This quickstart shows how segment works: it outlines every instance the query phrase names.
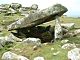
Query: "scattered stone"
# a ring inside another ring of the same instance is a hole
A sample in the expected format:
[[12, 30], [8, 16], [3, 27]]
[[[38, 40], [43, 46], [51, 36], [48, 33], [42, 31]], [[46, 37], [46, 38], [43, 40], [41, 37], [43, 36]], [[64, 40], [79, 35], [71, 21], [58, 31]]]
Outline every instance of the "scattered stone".
[[61, 26], [67, 28], [67, 29], [71, 29], [74, 28], [75, 24], [76, 23], [61, 23]]
[[18, 55], [9, 51], [7, 52], [6, 52], [2, 55], [2, 59], [5, 60], [29, 60], [29, 59], [23, 56]]
[[63, 49], [69, 49], [76, 48], [76, 45], [75, 44], [67, 43], [63, 45], [62, 48]]
[[18, 12], [17, 11], [11, 8], [10, 7], [8, 13], [14, 14]]
[[7, 11], [7, 9], [5, 7], [1, 6], [0, 7], [0, 12], [2, 13], [6, 13]]
[[29, 59], [23, 56], [18, 56], [17, 60], [29, 60]]
[[59, 54], [61, 52], [59, 51], [57, 52], [52, 54], [55, 56]]
[[18, 3], [11, 3], [10, 6], [12, 9], [16, 10], [22, 7], [22, 5]]
[[38, 38], [28, 38], [24, 40], [23, 39], [23, 43], [30, 44], [28, 45], [33, 45], [40, 46], [41, 44], [41, 40]]
[[73, 34], [75, 35], [80, 34], [80, 29], [78, 29], [74, 31]]
[[36, 4], [34, 4], [30, 7], [36, 10], [38, 9], [38, 5]]
[[44, 46], [45, 44], [45, 46], [49, 44], [47, 43], [43, 43]]
[[65, 39], [67, 40], [63, 40], [60, 42], [64, 44], [68, 42], [70, 40]]
[[69, 51], [68, 52], [68, 59], [71, 60], [80, 60], [80, 48], [75, 48]]
[[17, 58], [17, 54], [13, 53], [9, 51], [7, 52], [6, 52], [2, 55], [2, 59], [6, 60], [10, 60], [15, 59]]
[[9, 36], [0, 37], [0, 44], [1, 46], [5, 46], [5, 45], [14, 43], [16, 41], [21, 41], [23, 40], [16, 37], [12, 34], [7, 35]]
[[34, 60], [44, 60], [44, 57], [35, 57]]

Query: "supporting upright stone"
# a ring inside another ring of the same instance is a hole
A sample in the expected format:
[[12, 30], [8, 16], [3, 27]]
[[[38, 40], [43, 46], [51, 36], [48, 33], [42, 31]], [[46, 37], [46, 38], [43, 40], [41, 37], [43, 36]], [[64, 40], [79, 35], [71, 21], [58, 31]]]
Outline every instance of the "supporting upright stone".
[[58, 39], [62, 39], [62, 29], [60, 21], [59, 16], [56, 16], [55, 25], [55, 33], [54, 34], [55, 40]]

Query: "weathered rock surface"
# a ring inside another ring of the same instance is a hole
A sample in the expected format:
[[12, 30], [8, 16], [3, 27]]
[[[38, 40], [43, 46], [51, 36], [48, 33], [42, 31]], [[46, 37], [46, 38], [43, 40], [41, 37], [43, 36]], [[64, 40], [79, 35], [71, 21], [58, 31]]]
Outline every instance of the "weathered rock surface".
[[[56, 16], [60, 16], [67, 11], [67, 10], [68, 9], [63, 6], [59, 4], [57, 4], [53, 6], [38, 12], [33, 13], [29, 14], [29, 16], [19, 20], [11, 24], [7, 27], [8, 29], [9, 30], [22, 28], [27, 27], [31, 27], [44, 23], [52, 20], [55, 19]], [[21, 23], [18, 23], [19, 22]]]
[[23, 56], [18, 55], [9, 51], [7, 52], [6, 52], [2, 55], [2, 59], [5, 60], [29, 60], [29, 59]]
[[65, 39], [67, 40], [63, 40], [60, 42], [64, 44], [68, 42], [70, 40]]
[[41, 45], [41, 40], [38, 38], [28, 38], [24, 40], [23, 39], [23, 43], [25, 43], [31, 45], [37, 45], [37, 46]]
[[75, 44], [67, 43], [63, 45], [62, 48], [63, 49], [69, 49], [76, 48], [76, 45]]
[[73, 34], [75, 35], [80, 34], [80, 29], [78, 29], [74, 31]]
[[[4, 46], [7, 44], [14, 43], [16, 41], [22, 41], [22, 39], [20, 39], [14, 36], [13, 34], [9, 34], [8, 36], [0, 37], [0, 48], [2, 48]], [[2, 46], [2, 47], [1, 47], [1, 46]]]
[[67, 28], [67, 29], [71, 29], [74, 28], [75, 24], [76, 23], [61, 23], [61, 26]]
[[75, 48], [69, 51], [68, 52], [68, 59], [71, 60], [80, 60], [80, 48]]
[[30, 7], [33, 9], [37, 10], [38, 9], [38, 5], [36, 4], [34, 4]]
[[34, 60], [45, 60], [44, 57], [35, 57]]
[[7, 9], [5, 7], [1, 6], [0, 7], [0, 12], [2, 13], [6, 13], [7, 11]]
[[10, 6], [12, 9], [16, 10], [22, 7], [22, 5], [18, 3], [11, 3]]
[[62, 29], [59, 17], [57, 15], [55, 22], [55, 32], [54, 37], [55, 41], [57, 39], [62, 39], [63, 35], [62, 37], [63, 33], [62, 35]]
[[17, 11], [11, 8], [10, 7], [8, 12], [9, 12], [13, 14], [17, 13]]

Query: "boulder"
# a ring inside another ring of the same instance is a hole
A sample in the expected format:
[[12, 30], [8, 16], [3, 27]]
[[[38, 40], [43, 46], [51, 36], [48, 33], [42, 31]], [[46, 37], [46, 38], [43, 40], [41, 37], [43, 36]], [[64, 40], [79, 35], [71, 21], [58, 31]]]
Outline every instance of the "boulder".
[[5, 7], [1, 6], [0, 7], [0, 12], [2, 13], [6, 13], [8, 11]]
[[61, 23], [61, 26], [66, 28], [69, 29], [73, 29], [75, 25], [75, 23]]
[[9, 51], [7, 52], [6, 52], [3, 54], [1, 59], [6, 60], [29, 60], [29, 59], [23, 56], [18, 55]]
[[80, 48], [75, 48], [69, 51], [68, 52], [68, 59], [71, 60], [80, 60]]
[[78, 29], [74, 31], [73, 34], [75, 35], [80, 34], [80, 29]]
[[37, 45], [37, 46], [41, 45], [41, 40], [38, 38], [28, 38], [24, 40], [23, 39], [23, 43], [25, 43], [31, 45]]
[[12, 13], [13, 14], [17, 13], [17, 11], [11, 8], [10, 7], [8, 13]]
[[75, 44], [67, 43], [63, 45], [62, 48], [63, 49], [69, 49], [76, 48], [76, 45]]
[[44, 57], [42, 57], [38, 56], [40, 57], [35, 57], [34, 60], [45, 60]]
[[16, 37], [12, 34], [7, 35], [9, 36], [0, 37], [0, 44], [1, 46], [5, 46], [7, 44], [11, 44], [15, 42], [16, 41], [21, 41], [23, 40]]
[[34, 4], [30, 7], [33, 9], [37, 10], [38, 9], [38, 5], [36, 4]]
[[22, 7], [22, 5], [18, 3], [11, 3], [10, 6], [12, 9], [16, 10]]
[[60, 42], [64, 44], [68, 42], [70, 40], [65, 39], [67, 40], [63, 40]]

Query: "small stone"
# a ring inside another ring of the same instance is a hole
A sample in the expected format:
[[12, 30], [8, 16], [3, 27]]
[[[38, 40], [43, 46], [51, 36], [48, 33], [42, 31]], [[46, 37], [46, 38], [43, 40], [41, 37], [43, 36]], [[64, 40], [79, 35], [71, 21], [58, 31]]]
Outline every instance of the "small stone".
[[18, 56], [17, 60], [29, 60], [29, 59], [23, 56]]
[[44, 60], [44, 57], [35, 57], [34, 60]]
[[61, 52], [59, 51], [57, 52], [52, 54], [55, 56], [59, 54]]
[[47, 43], [43, 43], [44, 46], [45, 44], [45, 46], [49, 44]]
[[70, 40], [65, 39], [67, 40], [62, 40], [61, 43], [66, 43]]

